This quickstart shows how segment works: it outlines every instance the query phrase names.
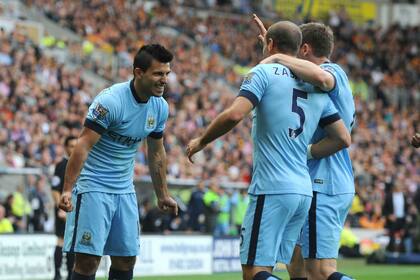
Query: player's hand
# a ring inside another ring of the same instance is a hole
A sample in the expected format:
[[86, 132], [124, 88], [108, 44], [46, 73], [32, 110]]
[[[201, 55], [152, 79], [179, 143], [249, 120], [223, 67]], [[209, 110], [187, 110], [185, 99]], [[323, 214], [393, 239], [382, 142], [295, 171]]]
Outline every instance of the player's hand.
[[257, 26], [259, 29], [260, 34], [258, 36], [258, 40], [262, 43], [264, 42], [264, 38], [265, 38], [267, 32], [266, 28], [265, 28], [263, 23], [256, 14], [253, 14], [253, 20], [257, 25]]
[[67, 219], [66, 218], [66, 212], [64, 210], [60, 209], [59, 208], [57, 214], [58, 218], [59, 218], [63, 220]]
[[177, 203], [173, 198], [168, 196], [160, 199], [158, 199], [158, 205], [159, 209], [166, 213], [171, 213], [176, 215], [177, 217], [178, 213], [178, 207]]
[[74, 209], [73, 208], [71, 200], [71, 192], [63, 192], [60, 199], [59, 208], [65, 211], [66, 212], [70, 212]]
[[411, 142], [412, 146], [416, 147], [414, 148], [419, 148], [420, 146], [420, 133], [416, 133], [412, 138]]
[[201, 142], [201, 138], [195, 138], [189, 142], [187, 146], [186, 151], [188, 158], [191, 163], [194, 163], [192, 156], [196, 153], [202, 150], [207, 145], [203, 145]]

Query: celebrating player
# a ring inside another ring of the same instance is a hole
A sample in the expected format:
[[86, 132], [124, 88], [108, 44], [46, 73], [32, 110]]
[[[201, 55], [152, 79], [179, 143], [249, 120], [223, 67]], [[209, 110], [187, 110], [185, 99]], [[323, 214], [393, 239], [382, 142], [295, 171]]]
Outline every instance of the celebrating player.
[[133, 182], [134, 157], [141, 140], [147, 138], [149, 168], [158, 201], [158, 205], [161, 210], [177, 214], [177, 204], [169, 195], [166, 180], [166, 155], [163, 144], [163, 133], [168, 115], [168, 104], [162, 97], [167, 81], [173, 55], [161, 45], [146, 45], [139, 50], [134, 58], [133, 69], [134, 79], [128, 82], [116, 84], [102, 91], [91, 104], [82, 132], [67, 165], [63, 192], [60, 203], [60, 208], [70, 213], [67, 218], [63, 251], [76, 253], [74, 270], [72, 280], [94, 279], [102, 255], [111, 255], [111, 267], [109, 273], [109, 279], [127, 280], [132, 279], [134, 266], [139, 248], [139, 235], [140, 231], [137, 202]]
[[[355, 191], [351, 160], [347, 149], [343, 149], [331, 156], [317, 160], [309, 160], [308, 165], [311, 177], [313, 189], [313, 198], [308, 218], [303, 229], [302, 243], [306, 270], [310, 279], [346, 280], [351, 278], [337, 271], [337, 264], [336, 259], [338, 255], [340, 237]], [[290, 68], [292, 72], [305, 81], [317, 86], [329, 95], [349, 131], [351, 130], [354, 123], [355, 107], [351, 90], [347, 76], [340, 66], [328, 61], [333, 49], [334, 41], [332, 29], [320, 23], [308, 23], [300, 26], [302, 33], [302, 43], [297, 58], [280, 54], [267, 58], [263, 62], [270, 63], [274, 60]], [[301, 249], [297, 247], [292, 263], [288, 268], [291, 279], [305, 279], [303, 263], [300, 259]], [[310, 143], [315, 143], [325, 136], [325, 132], [322, 128], [318, 128]], [[264, 36], [266, 31], [263, 24], [255, 14], [254, 18], [260, 30], [260, 36]]]
[[[242, 239], [240, 253], [244, 280], [264, 280], [279, 279], [271, 274], [273, 266], [278, 262], [289, 263], [292, 256], [294, 246], [309, 210], [312, 193], [311, 181], [307, 168], [307, 146], [319, 124], [330, 134], [328, 138], [312, 146], [312, 156], [321, 157], [334, 152], [350, 144], [350, 136], [327, 94], [316, 93], [314, 86], [298, 80], [288, 68], [280, 64], [260, 64], [249, 72], [243, 83], [239, 94], [231, 106], [219, 115], [208, 127], [203, 135], [192, 140], [187, 147], [187, 154], [191, 161], [194, 154], [202, 149], [213, 140], [229, 131], [254, 109], [252, 133], [254, 145], [253, 157], [254, 161], [252, 181], [249, 188], [250, 202], [240, 234]], [[300, 46], [302, 35], [297, 25], [287, 21], [280, 21], [270, 27], [264, 37], [264, 55], [280, 53], [296, 56]]]

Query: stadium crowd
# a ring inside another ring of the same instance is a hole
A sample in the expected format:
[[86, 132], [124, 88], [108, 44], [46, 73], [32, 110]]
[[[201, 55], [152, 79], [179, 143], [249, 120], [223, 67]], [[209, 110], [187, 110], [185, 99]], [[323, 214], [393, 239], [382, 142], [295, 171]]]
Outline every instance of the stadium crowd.
[[[118, 61], [118, 77], [111, 77], [109, 65], [95, 64], [94, 69], [109, 80], [127, 80], [131, 74], [130, 64], [133, 53], [144, 43], [159, 42], [174, 52], [175, 58], [167, 91], [165, 96], [170, 105], [170, 116], [165, 133], [165, 145], [167, 150], [169, 178], [209, 180], [219, 178], [216, 184], [225, 181], [250, 183], [252, 161], [250, 131], [251, 123], [249, 119], [200, 154], [195, 165], [189, 164], [184, 154], [185, 145], [207, 125], [234, 97], [244, 71], [257, 63], [262, 55], [256, 39], [257, 32], [248, 17], [214, 15], [202, 18], [189, 10], [182, 12], [177, 7], [159, 6], [147, 9], [143, 6], [132, 7], [128, 1], [83, 1], [79, 6], [70, 1], [33, 0], [28, 2], [43, 9], [48, 17], [94, 43], [96, 48], [117, 55]], [[419, 131], [420, 79], [420, 27], [403, 27], [396, 25], [384, 28], [369, 25], [362, 27], [354, 25], [343, 12], [331, 13], [326, 21], [335, 33], [335, 50], [331, 59], [344, 67], [349, 76], [355, 98], [357, 114], [351, 149], [357, 192], [349, 218], [352, 225], [370, 228], [382, 228], [396, 223], [386, 201], [393, 192], [402, 193], [405, 199], [404, 225], [398, 233], [413, 236], [420, 209], [420, 158], [418, 152], [408, 143], [415, 131]], [[46, 190], [48, 184], [45, 176], [50, 176], [52, 167], [63, 155], [62, 142], [65, 136], [79, 134], [88, 105], [96, 93], [83, 78], [81, 70], [70, 72], [65, 66], [44, 55], [42, 49], [17, 31], [9, 34], [2, 30], [0, 38], [0, 165], [14, 167], [41, 167], [46, 175], [40, 178], [34, 178], [33, 191], [38, 181], [42, 181]], [[135, 176], [148, 176], [146, 148], [141, 145], [136, 160]], [[187, 220], [170, 219], [167, 229], [205, 230]], [[164, 25], [179, 32], [176, 37], [153, 31]], [[220, 205], [216, 213], [221, 213], [224, 189], [215, 192]], [[141, 210], [145, 218], [151, 207], [145, 200]], [[235, 201], [237, 193], [229, 195]], [[211, 202], [202, 209], [209, 209]], [[227, 218], [233, 226], [233, 218]]]

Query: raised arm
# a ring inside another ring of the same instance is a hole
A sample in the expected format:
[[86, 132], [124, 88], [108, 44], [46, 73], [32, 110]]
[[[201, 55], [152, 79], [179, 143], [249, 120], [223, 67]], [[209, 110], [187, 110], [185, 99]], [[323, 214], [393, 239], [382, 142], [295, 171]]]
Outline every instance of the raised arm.
[[316, 143], [308, 146], [308, 159], [318, 159], [329, 156], [341, 150], [350, 146], [351, 142], [351, 138], [350, 134], [345, 126], [343, 121], [340, 119], [324, 127], [324, 129], [326, 132], [327, 136]]
[[217, 116], [211, 123], [202, 136], [191, 140], [187, 147], [187, 155], [190, 161], [193, 163], [192, 156], [204, 148], [208, 144], [214, 140], [230, 131], [233, 128], [246, 116], [250, 113], [253, 108], [252, 102], [248, 99], [242, 96], [238, 96], [230, 107]]
[[170, 212], [176, 215], [178, 214], [178, 207], [176, 201], [170, 197], [167, 185], [166, 176], [167, 165], [166, 154], [163, 143], [163, 138], [154, 138], [149, 136], [147, 139], [148, 155], [148, 161], [150, 173], [156, 196], [158, 200], [158, 207], [162, 210], [166, 212]]
[[66, 169], [63, 188], [63, 192], [61, 196], [59, 207], [63, 210], [67, 212], [72, 211], [71, 194], [73, 187], [74, 186], [91, 149], [99, 140], [101, 136], [99, 133], [87, 127], [84, 127], [68, 162]]

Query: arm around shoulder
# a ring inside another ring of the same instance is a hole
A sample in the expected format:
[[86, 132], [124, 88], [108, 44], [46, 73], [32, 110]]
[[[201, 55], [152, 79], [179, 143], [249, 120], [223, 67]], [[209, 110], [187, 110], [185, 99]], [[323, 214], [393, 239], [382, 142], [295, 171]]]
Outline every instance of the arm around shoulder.
[[310, 61], [284, 54], [275, 54], [261, 61], [261, 63], [279, 63], [287, 67], [296, 75], [301, 79], [315, 86], [319, 87], [322, 91], [328, 92], [334, 89], [336, 81], [332, 73], [323, 69], [318, 65]]

